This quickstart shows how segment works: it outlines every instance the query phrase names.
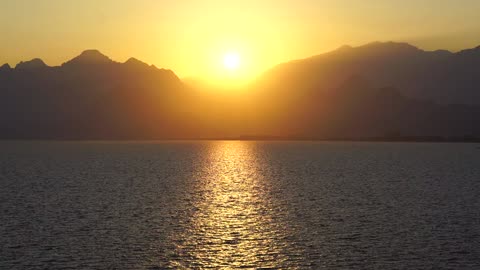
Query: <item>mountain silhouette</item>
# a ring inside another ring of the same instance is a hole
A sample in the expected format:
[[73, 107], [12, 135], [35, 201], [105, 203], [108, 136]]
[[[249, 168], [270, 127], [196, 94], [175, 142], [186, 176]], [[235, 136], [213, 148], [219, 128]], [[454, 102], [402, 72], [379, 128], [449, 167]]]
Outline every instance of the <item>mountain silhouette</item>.
[[270, 99], [272, 91], [259, 88], [257, 98], [258, 102], [254, 107], [262, 108], [257, 114], [263, 124], [260, 134], [270, 134], [284, 138], [307, 138], [311, 139], [324, 138], [357, 138], [400, 137], [475, 137], [480, 135], [480, 106], [468, 105], [454, 105], [440, 104], [433, 101], [408, 97], [402, 93], [401, 89], [394, 87], [376, 87], [375, 82], [360, 75], [352, 75], [335, 88], [328, 91], [321, 91], [314, 88], [296, 89], [287, 92], [279, 88], [274, 100]]
[[88, 50], [59, 66], [48, 67], [40, 58], [20, 63], [13, 69], [7, 64], [0, 67], [0, 139], [169, 139], [236, 138], [245, 135], [257, 138], [267, 137], [321, 139], [402, 138], [480, 138], [480, 109], [478, 96], [479, 76], [479, 48], [453, 53], [446, 51], [427, 52], [405, 43], [383, 43], [377, 42], [358, 47], [343, 46], [333, 52], [282, 64], [267, 72], [243, 91], [230, 91], [223, 89], [213, 89], [207, 84], [191, 80], [184, 84], [171, 70], [158, 68], [131, 57], [122, 64], [95, 50]]
[[9, 64], [2, 64], [4, 65], [0, 66], [0, 72], [5, 71], [10, 71], [12, 69]]
[[406, 43], [384, 42], [375, 42], [363, 46], [357, 47], [344, 46], [334, 51], [304, 59], [281, 64], [265, 73], [258, 82], [264, 88], [276, 89], [274, 91], [307, 91], [312, 88], [322, 92], [337, 88], [344, 81], [351, 76], [360, 75], [372, 81], [374, 87], [397, 86], [402, 93], [408, 97], [432, 100], [442, 104], [480, 104], [480, 47], [453, 53], [444, 50], [432, 51], [424, 51]]
[[23, 62], [18, 63], [15, 68], [17, 70], [29, 70], [36, 69], [47, 68], [47, 65], [40, 59], [36, 58], [29, 61]]
[[175, 118], [182, 106], [175, 106], [175, 101], [181, 101], [184, 97], [185, 86], [172, 71], [141, 64], [137, 61], [128, 61], [124, 63], [115, 62], [96, 50], [88, 50], [60, 66], [50, 67], [39, 59], [19, 63], [12, 71], [5, 65], [0, 70], [0, 122], [2, 129], [0, 136], [6, 138], [146, 138], [152, 136], [174, 137], [176, 131], [181, 130], [181, 121], [173, 122], [167, 118]]
[[63, 64], [62, 67], [75, 66], [80, 66], [89, 65], [96, 64], [94, 65], [108, 64], [112, 64], [114, 60], [112, 60], [97, 50], [87, 50], [83, 52], [78, 56]]

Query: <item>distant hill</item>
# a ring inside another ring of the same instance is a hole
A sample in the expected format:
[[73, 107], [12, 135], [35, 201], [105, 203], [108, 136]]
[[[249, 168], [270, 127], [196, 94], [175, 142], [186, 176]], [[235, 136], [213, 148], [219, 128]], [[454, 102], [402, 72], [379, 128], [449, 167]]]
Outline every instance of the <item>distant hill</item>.
[[480, 101], [478, 87], [480, 83], [480, 48], [454, 53], [444, 51], [426, 52], [404, 43], [373, 43], [357, 48], [345, 46], [326, 54], [282, 64], [267, 72], [246, 89], [231, 91], [224, 89], [209, 89], [209, 85], [193, 80], [184, 83], [171, 70], [161, 69], [131, 57], [124, 63], [116, 62], [96, 50], [88, 50], [59, 66], [49, 67], [40, 58], [20, 63], [13, 68], [6, 64], [0, 67], [0, 139], [187, 139], [210, 138], [287, 138], [326, 139], [399, 138], [453, 138], [457, 140], [470, 140], [475, 137], [480, 138]]
[[264, 104], [262, 108], [267, 108], [267, 113], [259, 114], [259, 117], [264, 117], [261, 122], [268, 123], [269, 127], [260, 133], [285, 137], [312, 138], [365, 138], [384, 137], [389, 138], [412, 137], [475, 137], [480, 135], [480, 106], [466, 105], [442, 105], [431, 101], [412, 98], [405, 96], [400, 89], [393, 87], [376, 87], [368, 80], [360, 76], [351, 76], [338, 87], [330, 91], [307, 90], [295, 89], [293, 94], [277, 93], [275, 100], [271, 98], [268, 90], [258, 96], [259, 103]]
[[38, 59], [20, 63], [13, 69], [6, 65], [0, 67], [0, 118], [1, 130], [0, 137], [5, 138], [144, 138], [163, 136], [178, 136], [180, 121], [172, 122], [168, 120], [180, 113], [183, 108], [182, 103], [177, 101], [185, 98], [186, 90], [184, 85], [172, 71], [150, 66], [133, 58], [124, 63], [115, 62], [96, 50], [89, 50], [60, 66], [48, 67], [42, 60]]
[[278, 65], [264, 74], [257, 83], [262, 88], [268, 88], [278, 92], [328, 91], [336, 88], [351, 76], [361, 76], [371, 81], [373, 87], [381, 87], [392, 86], [396, 87], [407, 97], [431, 100], [443, 104], [480, 104], [480, 47], [461, 51], [457, 53], [442, 50], [436, 51], [425, 51], [405, 43], [385, 42], [387, 43], [376, 42], [358, 47], [343, 46], [331, 52]]

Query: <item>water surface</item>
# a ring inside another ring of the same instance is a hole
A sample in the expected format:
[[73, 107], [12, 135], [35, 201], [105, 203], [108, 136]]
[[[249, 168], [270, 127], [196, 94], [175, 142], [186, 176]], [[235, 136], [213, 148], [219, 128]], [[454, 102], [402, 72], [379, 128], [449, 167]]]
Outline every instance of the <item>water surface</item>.
[[104, 269], [202, 269], [206, 268], [323, 269], [478, 269], [480, 264], [480, 151], [474, 144], [276, 142], [208, 141], [202, 142], [165, 142], [131, 143], [105, 142], [0, 142], [0, 269], [62, 269], [69, 268]]

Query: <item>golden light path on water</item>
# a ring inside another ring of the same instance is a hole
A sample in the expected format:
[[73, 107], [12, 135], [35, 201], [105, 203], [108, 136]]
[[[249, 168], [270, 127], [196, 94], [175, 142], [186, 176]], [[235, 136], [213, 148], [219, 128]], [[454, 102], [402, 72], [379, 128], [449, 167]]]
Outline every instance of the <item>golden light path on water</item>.
[[[198, 193], [193, 202], [193, 206], [196, 210], [190, 219], [182, 236], [182, 242], [175, 247], [180, 258], [171, 262], [171, 266], [178, 269], [229, 268], [276, 268], [289, 265], [289, 261], [301, 259], [301, 251], [296, 249], [287, 239], [293, 228], [288, 228], [280, 221], [285, 213], [285, 206], [276, 202], [271, 179], [262, 178], [260, 159], [260, 153], [256, 152], [255, 143], [233, 141], [216, 143], [212, 146], [203, 170], [198, 177], [195, 188]], [[289, 254], [289, 258], [284, 254]], [[290, 269], [295, 268], [291, 265]]]

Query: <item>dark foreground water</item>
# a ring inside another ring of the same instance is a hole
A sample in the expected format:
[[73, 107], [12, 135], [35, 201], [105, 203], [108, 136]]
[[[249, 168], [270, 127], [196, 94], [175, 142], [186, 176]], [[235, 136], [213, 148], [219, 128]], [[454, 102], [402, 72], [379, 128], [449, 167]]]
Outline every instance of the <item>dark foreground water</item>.
[[0, 269], [194, 269], [217, 268], [314, 269], [480, 269], [480, 148], [473, 144], [256, 142], [113, 143], [0, 142]]

